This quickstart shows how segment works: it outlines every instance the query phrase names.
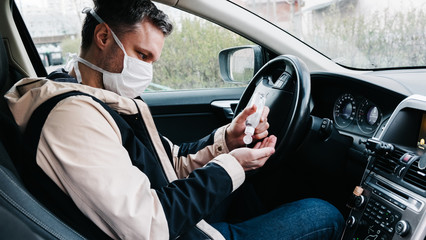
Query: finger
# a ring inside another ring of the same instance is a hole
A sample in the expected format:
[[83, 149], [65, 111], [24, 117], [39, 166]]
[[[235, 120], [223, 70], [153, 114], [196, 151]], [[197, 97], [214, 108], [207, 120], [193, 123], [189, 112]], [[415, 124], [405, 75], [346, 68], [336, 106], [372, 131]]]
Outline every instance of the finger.
[[260, 117], [260, 122], [265, 122], [267, 121], [267, 117], [269, 114], [270, 110], [268, 106], [264, 106], [264, 107], [261, 118]]
[[269, 137], [265, 137], [267, 138], [263, 139], [262, 144], [261, 143], [260, 148], [263, 148], [268, 146], [270, 139]]
[[268, 142], [268, 138], [265, 138], [261, 141], [257, 143], [261, 143], [260, 144], [259, 148], [264, 148], [266, 145], [267, 140]]
[[265, 148], [270, 147], [274, 148], [275, 146], [276, 139], [275, 136], [271, 136], [273, 137], [268, 137], [264, 138], [262, 142], [259, 147], [260, 148]]
[[247, 117], [255, 113], [258, 106], [254, 105], [250, 107], [247, 107], [236, 117], [235, 122], [239, 124], [245, 123]]
[[253, 149], [257, 149], [261, 148], [261, 146], [262, 142], [257, 142], [253, 148]]
[[268, 139], [269, 138], [265, 138], [261, 141], [257, 142], [253, 148], [254, 149], [264, 148], [266, 146]]
[[266, 148], [253, 149], [253, 152], [252, 152], [254, 159], [256, 159], [260, 160], [264, 158], [269, 158], [275, 151], [275, 149], [271, 147], [264, 147]]
[[268, 122], [261, 122], [263, 123], [258, 123], [260, 124], [256, 127], [255, 132], [256, 133], [260, 133], [265, 131], [270, 128], [268, 127], [270, 126]]
[[268, 137], [268, 141], [265, 146], [266, 147], [275, 148], [277, 140], [276, 136], [272, 135]]
[[255, 140], [259, 140], [264, 138], [268, 136], [268, 134], [269, 134], [267, 130], [265, 131], [254, 135], [253, 137]]

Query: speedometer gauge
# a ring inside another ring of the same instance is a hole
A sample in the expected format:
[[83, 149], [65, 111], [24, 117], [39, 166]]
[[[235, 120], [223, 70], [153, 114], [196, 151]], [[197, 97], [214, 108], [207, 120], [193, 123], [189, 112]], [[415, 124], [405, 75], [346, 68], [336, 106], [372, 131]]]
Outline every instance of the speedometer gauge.
[[380, 110], [375, 104], [370, 101], [366, 99], [361, 103], [358, 113], [357, 118], [357, 122], [359, 127], [362, 132], [369, 134], [375, 132], [378, 127], [380, 123], [382, 118], [382, 114]]
[[354, 97], [350, 94], [344, 94], [337, 99], [335, 103], [333, 111], [333, 115], [335, 122], [339, 127], [343, 128], [349, 126], [354, 119], [356, 114], [356, 103]]

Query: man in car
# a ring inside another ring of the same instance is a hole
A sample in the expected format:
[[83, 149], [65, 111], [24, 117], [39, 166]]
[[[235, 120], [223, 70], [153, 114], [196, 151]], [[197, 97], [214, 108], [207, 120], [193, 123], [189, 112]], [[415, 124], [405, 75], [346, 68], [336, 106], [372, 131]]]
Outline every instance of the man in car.
[[254, 139], [260, 141], [252, 148], [244, 147], [243, 141], [246, 118], [256, 111], [256, 107], [247, 108], [228, 125], [221, 127], [197, 142], [176, 146], [157, 132], [147, 105], [137, 98], [152, 80], [152, 64], [159, 59], [166, 36], [172, 32], [172, 26], [167, 16], [148, 0], [96, 0], [94, 10], [88, 9], [82, 32], [81, 54], [71, 62], [72, 70], [51, 73], [47, 79], [24, 79], [17, 83], [6, 95], [11, 110], [25, 137], [28, 156], [35, 161], [18, 166], [26, 184], [39, 200], [64, 221], [88, 238], [103, 239], [109, 237], [119, 239], [204, 239], [208, 238], [249, 239], [337, 239], [341, 233], [343, 220], [338, 210], [326, 202], [316, 199], [307, 199], [284, 205], [270, 212], [244, 222], [233, 224], [218, 222], [209, 224], [202, 219], [207, 217], [245, 181], [245, 171], [260, 168], [274, 152], [276, 136], [268, 136], [267, 109], [263, 112], [261, 120], [255, 131]]

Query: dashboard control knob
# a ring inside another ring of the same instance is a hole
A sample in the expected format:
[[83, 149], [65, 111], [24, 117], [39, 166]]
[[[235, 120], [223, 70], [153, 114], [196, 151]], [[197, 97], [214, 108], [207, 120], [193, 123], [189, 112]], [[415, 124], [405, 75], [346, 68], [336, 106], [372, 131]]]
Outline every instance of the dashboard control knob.
[[350, 216], [347, 220], [346, 225], [350, 228], [354, 226], [356, 222], [356, 218], [354, 216]]
[[331, 135], [333, 126], [333, 122], [329, 119], [328, 118], [324, 118], [321, 123], [320, 130], [319, 132], [321, 137], [325, 139], [329, 137]]
[[397, 173], [398, 177], [402, 177], [402, 175], [404, 171], [406, 168], [407, 167], [401, 167]]
[[421, 171], [422, 170], [426, 169], [426, 154], [423, 154], [420, 158], [419, 162], [418, 163], [418, 167]]
[[362, 195], [358, 195], [360, 196], [356, 196], [355, 199], [355, 203], [354, 203], [357, 208], [361, 208], [365, 202], [365, 197]]
[[408, 234], [410, 230], [410, 226], [408, 222], [404, 220], [400, 220], [400, 222], [399, 220], [395, 226], [395, 231], [398, 235], [403, 236], [407, 235]]

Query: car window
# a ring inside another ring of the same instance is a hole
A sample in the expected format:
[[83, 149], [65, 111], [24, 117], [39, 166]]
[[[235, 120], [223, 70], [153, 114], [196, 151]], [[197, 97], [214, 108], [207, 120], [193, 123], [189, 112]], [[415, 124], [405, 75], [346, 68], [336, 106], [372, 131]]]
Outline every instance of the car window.
[[77, 53], [79, 49], [81, 37], [80, 36], [81, 26], [84, 16], [80, 11], [86, 6], [93, 6], [93, 1], [89, 0], [73, 0], [69, 1], [65, 0], [15, 0], [16, 5], [22, 16], [32, 38], [44, 66], [49, 73], [64, 65], [69, 53]]
[[[222, 80], [219, 69], [218, 55], [221, 50], [234, 46], [253, 45], [250, 41], [222, 27], [190, 14], [161, 4], [156, 4], [159, 8], [168, 14], [174, 24], [174, 31], [166, 39], [161, 58], [154, 65], [154, 74], [153, 81], [146, 91], [169, 91], [187, 89], [195, 89], [237, 87], [245, 86], [252, 76], [237, 83], [226, 82]], [[93, 6], [93, 2], [89, 0], [16, 0], [17, 6], [25, 22], [43, 63], [48, 73], [65, 66], [71, 54], [79, 53], [81, 37], [81, 26], [85, 16], [81, 11], [84, 7]]]
[[[154, 64], [154, 83], [169, 87], [173, 89], [191, 89], [228, 87], [241, 86], [234, 83], [227, 83], [222, 80], [219, 69], [218, 55], [221, 50], [231, 47], [245, 45], [252, 45], [253, 43], [238, 35], [224, 28], [195, 16], [173, 8], [160, 5], [160, 8], [167, 13], [174, 23], [174, 31], [166, 40], [162, 55], [159, 61]], [[242, 82], [247, 83], [248, 79]]]

